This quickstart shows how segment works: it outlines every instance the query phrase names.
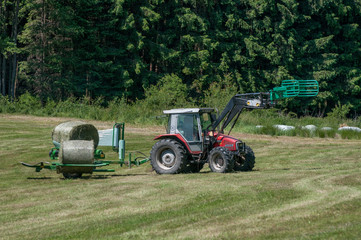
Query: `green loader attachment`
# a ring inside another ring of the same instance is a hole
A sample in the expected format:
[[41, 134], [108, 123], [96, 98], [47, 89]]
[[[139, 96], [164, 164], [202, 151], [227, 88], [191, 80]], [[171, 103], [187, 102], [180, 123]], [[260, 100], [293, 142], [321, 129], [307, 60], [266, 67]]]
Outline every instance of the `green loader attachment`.
[[271, 102], [284, 99], [286, 98], [295, 97], [312, 97], [317, 95], [319, 91], [319, 86], [317, 81], [315, 80], [285, 80], [283, 81], [282, 82], [281, 87], [276, 87], [271, 90], [270, 91], [270, 98]]

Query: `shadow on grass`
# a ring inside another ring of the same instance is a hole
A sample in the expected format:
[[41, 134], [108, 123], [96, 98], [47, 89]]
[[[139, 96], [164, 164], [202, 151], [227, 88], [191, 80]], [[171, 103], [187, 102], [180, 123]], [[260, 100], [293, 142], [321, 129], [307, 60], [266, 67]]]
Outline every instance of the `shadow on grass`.
[[316, 170], [323, 169], [320, 167], [315, 167], [311, 168], [273, 168], [261, 170], [264, 172], [273, 171], [303, 171]]
[[45, 180], [54, 179], [51, 177], [29, 177], [26, 179], [33, 180]]
[[[157, 176], [157, 175], [161, 176], [162, 174], [142, 173], [136, 173], [132, 174], [124, 174], [98, 175], [93, 174], [91, 175], [82, 176], [79, 178], [65, 178], [61, 176], [58, 177], [58, 179], [63, 180], [73, 180], [82, 179], [86, 180], [91, 179], [98, 180], [121, 177], [144, 176], [149, 176], [153, 175]], [[187, 175], [191, 174], [196, 175], [200, 175], [209, 174], [213, 172], [209, 170], [206, 170], [201, 172], [195, 173], [190, 172], [184, 173], [179, 173], [182, 175], [186, 174]], [[50, 180], [55, 178], [53, 177], [29, 177], [26, 179], [31, 180]], [[256, 172], [260, 171], [259, 169], [255, 169], [251, 171], [247, 171], [248, 173], [252, 172]], [[285, 168], [283, 169], [271, 169], [274, 170], [290, 170], [289, 168]], [[236, 171], [234, 172], [230, 172], [233, 173], [245, 173], [241, 171]], [[168, 174], [171, 175], [180, 175], [178, 174]], [[221, 174], [223, 173], [218, 173]]]
[[97, 175], [83, 176], [80, 178], [85, 179], [106, 179], [114, 177], [120, 177], [137, 176], [146, 176], [151, 174], [113, 174], [111, 175]]
[[270, 168], [269, 169], [265, 169], [261, 170], [264, 172], [273, 171], [286, 171], [293, 170], [295, 169], [287, 168]]

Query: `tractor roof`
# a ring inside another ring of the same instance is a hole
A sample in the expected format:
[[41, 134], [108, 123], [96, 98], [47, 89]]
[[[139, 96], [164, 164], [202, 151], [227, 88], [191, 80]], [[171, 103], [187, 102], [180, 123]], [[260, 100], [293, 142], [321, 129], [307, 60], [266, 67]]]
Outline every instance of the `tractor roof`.
[[180, 108], [182, 109], [178, 109], [164, 110], [163, 113], [166, 114], [177, 114], [194, 113], [202, 113], [207, 112], [209, 113], [214, 111], [214, 109], [212, 108]]

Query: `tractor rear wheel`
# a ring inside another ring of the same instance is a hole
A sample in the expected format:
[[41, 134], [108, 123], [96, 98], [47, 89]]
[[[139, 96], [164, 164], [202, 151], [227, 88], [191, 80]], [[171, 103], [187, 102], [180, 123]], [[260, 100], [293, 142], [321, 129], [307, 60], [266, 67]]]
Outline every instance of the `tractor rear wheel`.
[[233, 170], [234, 164], [234, 159], [232, 154], [227, 148], [223, 147], [217, 147], [213, 149], [212, 149], [209, 155], [209, 159], [208, 160], [210, 169], [214, 172], [223, 173], [230, 172]]
[[253, 169], [255, 162], [255, 156], [253, 151], [249, 146], [245, 145], [245, 154], [241, 156], [237, 156], [235, 161], [234, 170], [237, 171], [250, 171]]
[[151, 164], [154, 170], [159, 174], [173, 174], [182, 172], [185, 168], [187, 161], [186, 155], [186, 151], [182, 145], [178, 142], [174, 140], [170, 139], [162, 139], [155, 144], [152, 148], [150, 155], [151, 160]]

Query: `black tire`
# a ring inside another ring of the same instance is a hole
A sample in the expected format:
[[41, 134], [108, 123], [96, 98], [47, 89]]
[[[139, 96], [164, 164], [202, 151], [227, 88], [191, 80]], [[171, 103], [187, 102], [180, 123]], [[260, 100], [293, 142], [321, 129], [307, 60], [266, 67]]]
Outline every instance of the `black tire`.
[[174, 174], [178, 173], [183, 172], [187, 164], [186, 151], [182, 145], [178, 142], [174, 140], [170, 139], [162, 139], [155, 144], [152, 148], [151, 153], [150, 151], [151, 164], [154, 170], [159, 174]]
[[253, 169], [255, 162], [255, 156], [253, 151], [249, 146], [245, 145], [245, 154], [241, 156], [237, 156], [235, 159], [235, 163], [234, 168], [235, 171], [250, 171]]
[[186, 167], [184, 171], [184, 173], [199, 173], [202, 169], [204, 167], [204, 163], [189, 163]]
[[63, 173], [64, 178], [67, 179], [74, 179], [81, 178], [82, 174], [83, 173]]
[[217, 147], [213, 149], [212, 149], [209, 155], [209, 156], [208, 160], [211, 171], [219, 173], [224, 173], [233, 171], [234, 165], [234, 160], [233, 155], [227, 148], [223, 147]]

